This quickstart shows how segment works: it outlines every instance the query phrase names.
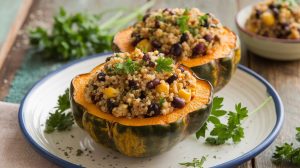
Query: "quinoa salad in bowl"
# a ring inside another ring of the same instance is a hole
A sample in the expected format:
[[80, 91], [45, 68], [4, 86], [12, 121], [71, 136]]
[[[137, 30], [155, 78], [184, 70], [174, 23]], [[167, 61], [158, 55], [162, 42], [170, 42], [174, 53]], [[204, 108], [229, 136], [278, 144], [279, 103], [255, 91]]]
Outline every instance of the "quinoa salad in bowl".
[[246, 30], [261, 36], [268, 37], [283, 39], [300, 39], [300, 6], [296, 1], [292, 0], [287, 1], [283, 0], [267, 0], [254, 5], [250, 16], [246, 23]]
[[114, 115], [115, 117], [140, 118], [150, 117], [160, 115], [165, 115], [177, 108], [182, 108], [193, 99], [195, 94], [196, 78], [187, 70], [186, 70], [181, 66], [174, 65], [172, 58], [166, 58], [157, 51], [149, 52], [145, 54], [138, 49], [137, 49], [132, 53], [117, 53], [107, 59], [103, 69], [95, 74], [89, 81], [85, 90], [85, 96], [88, 101], [94, 104], [96, 104], [101, 111]]

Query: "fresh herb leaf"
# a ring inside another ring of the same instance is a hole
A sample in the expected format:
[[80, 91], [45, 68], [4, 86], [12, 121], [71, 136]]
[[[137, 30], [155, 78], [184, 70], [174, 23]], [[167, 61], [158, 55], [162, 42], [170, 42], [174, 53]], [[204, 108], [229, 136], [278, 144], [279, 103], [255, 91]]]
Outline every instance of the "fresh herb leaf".
[[199, 22], [200, 26], [204, 26], [207, 27], [208, 25], [208, 21], [209, 15], [208, 14], [204, 14], [206, 15], [199, 16]]
[[156, 61], [157, 65], [156, 66], [156, 71], [159, 72], [164, 72], [164, 71], [168, 72], [172, 71], [172, 67], [173, 61], [171, 58], [159, 57]]
[[189, 9], [185, 9], [185, 10], [182, 16], [178, 17], [176, 21], [177, 24], [180, 28], [181, 33], [183, 33], [187, 31], [188, 29], [189, 12]]
[[124, 11], [130, 14], [124, 16], [122, 11], [118, 8], [119, 12], [115, 12], [113, 16], [108, 20], [103, 22], [101, 19], [103, 15], [114, 10], [108, 10], [98, 15], [94, 15], [83, 13], [67, 14], [64, 8], [61, 8], [58, 14], [53, 17], [53, 25], [49, 33], [46, 29], [40, 27], [30, 30], [29, 35], [30, 43], [37, 55], [42, 55], [44, 58], [53, 60], [64, 61], [80, 58], [89, 55], [102, 52], [110, 51], [112, 47], [112, 39], [114, 34], [129, 24], [139, 16], [153, 6], [154, 1], [150, 1], [132, 12]]
[[203, 168], [203, 165], [206, 160], [206, 157], [204, 156], [202, 156], [201, 159], [194, 158], [192, 162], [187, 162], [179, 163], [179, 164], [184, 166], [187, 167], [199, 168]]
[[284, 145], [280, 146], [276, 146], [275, 154], [274, 152], [272, 157], [274, 164], [279, 164], [283, 162], [288, 162], [292, 164], [300, 166], [300, 147], [296, 148], [294, 148], [292, 142], [291, 144], [285, 143]]
[[296, 138], [300, 143], [300, 127], [298, 127], [296, 128], [297, 134], [296, 133]]
[[122, 63], [117, 63], [114, 67], [114, 72], [117, 74], [133, 74], [134, 72], [139, 70], [141, 66], [140, 65], [138, 62], [134, 61], [129, 58], [128, 58]]
[[160, 107], [162, 107], [164, 102], [165, 102], [165, 98], [160, 98], [159, 103]]
[[46, 120], [46, 126], [44, 131], [47, 133], [51, 133], [55, 131], [55, 130], [62, 131], [70, 129], [74, 123], [74, 119], [72, 114], [69, 112], [66, 113], [65, 111], [70, 108], [69, 95], [69, 89], [67, 89], [64, 94], [59, 96], [57, 104], [58, 105], [54, 108], [56, 109], [54, 113], [50, 113], [50, 117]]
[[208, 131], [207, 123], [208, 122], [204, 123], [204, 124], [201, 128], [201, 129], [196, 132], [196, 138], [199, 139], [201, 137], [205, 137], [206, 131], [207, 129]]
[[46, 30], [38, 26], [36, 29], [31, 30], [29, 36], [31, 45], [40, 53], [46, 58], [60, 60], [68, 60], [82, 57], [87, 55], [111, 50], [111, 43], [113, 36], [102, 31], [98, 24], [99, 18], [98, 16], [85, 14], [81, 13], [77, 13], [73, 15], [68, 15], [64, 9], [61, 7], [59, 12], [54, 18], [54, 22], [51, 34], [48, 34]]
[[[214, 97], [213, 102], [211, 114], [208, 119], [207, 122], [212, 124], [214, 126], [210, 133], [210, 135], [206, 140], [207, 143], [213, 145], [220, 145], [231, 139], [234, 143], [240, 142], [241, 140], [244, 136], [244, 131], [241, 125], [241, 121], [247, 117], [248, 115], [248, 111], [246, 107], [242, 107], [241, 103], [236, 104], [235, 107], [235, 112], [222, 110], [224, 98], [220, 97]], [[207, 123], [205, 123], [204, 127], [203, 127], [195, 133], [197, 138], [204, 137], [205, 137], [205, 133], [207, 129]], [[227, 123], [222, 123], [218, 117], [225, 116], [225, 114], [228, 118], [227, 119]]]

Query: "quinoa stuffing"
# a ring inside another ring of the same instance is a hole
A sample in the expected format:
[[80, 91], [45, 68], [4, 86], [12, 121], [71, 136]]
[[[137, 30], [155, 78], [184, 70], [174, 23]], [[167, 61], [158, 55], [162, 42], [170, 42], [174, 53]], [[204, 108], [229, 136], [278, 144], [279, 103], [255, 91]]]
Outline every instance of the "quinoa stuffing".
[[257, 4], [253, 7], [252, 12], [250, 17], [246, 23], [246, 29], [249, 31], [262, 36], [269, 37], [284, 39], [300, 39], [300, 7], [297, 1], [293, 0], [267, 0]]
[[116, 117], [137, 118], [145, 118], [160, 115], [165, 115], [177, 109], [182, 108], [194, 98], [197, 80], [191, 73], [180, 66], [174, 64], [172, 58], [165, 58], [164, 55], [157, 51], [145, 53], [138, 49], [131, 53], [117, 53], [107, 59], [103, 69], [95, 74], [89, 81], [85, 89], [85, 96], [88, 101], [96, 105], [101, 111], [111, 114]]
[[222, 26], [220, 22], [210, 14], [201, 12], [197, 8], [187, 9], [181, 9], [177, 8], [173, 9], [165, 8], [167, 9], [159, 9], [146, 14], [141, 21], [137, 22], [133, 27], [133, 31], [131, 35], [131, 42], [133, 46], [139, 48], [144, 51], [151, 51], [156, 50], [172, 57], [176, 60], [182, 60], [202, 56], [208, 54], [214, 46], [220, 43], [220, 39], [218, 34], [222, 34]]

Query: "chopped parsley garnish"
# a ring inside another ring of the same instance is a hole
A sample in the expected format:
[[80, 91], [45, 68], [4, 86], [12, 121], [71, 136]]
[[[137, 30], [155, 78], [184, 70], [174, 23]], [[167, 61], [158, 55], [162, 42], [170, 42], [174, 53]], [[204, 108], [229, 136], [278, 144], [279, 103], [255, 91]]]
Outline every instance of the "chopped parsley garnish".
[[140, 65], [138, 62], [134, 61], [129, 58], [127, 58], [123, 63], [119, 63], [115, 64], [113, 71], [117, 74], [133, 74], [134, 72], [139, 70], [141, 66]]
[[164, 102], [165, 102], [165, 99], [164, 98], [160, 98], [159, 103], [160, 107], [162, 107]]
[[171, 58], [159, 57], [156, 61], [157, 65], [156, 66], [156, 71], [159, 72], [168, 72], [172, 71], [172, 67], [173, 61]]
[[199, 168], [203, 168], [203, 165], [206, 160], [206, 157], [204, 156], [202, 156], [201, 159], [194, 158], [192, 162], [187, 162], [179, 163], [179, 164], [184, 166], [187, 167]]
[[[210, 132], [210, 136], [206, 138], [206, 143], [210, 144], [211, 145], [220, 145], [225, 143], [226, 141], [231, 140], [235, 143], [236, 143], [240, 142], [243, 137], [244, 139], [244, 129], [241, 124], [243, 124], [241, 122], [248, 117], [248, 110], [246, 107], [242, 107], [241, 103], [236, 104], [235, 107], [235, 112], [231, 111], [227, 111], [222, 109], [223, 105], [223, 102], [224, 98], [220, 97], [214, 97], [213, 102], [211, 113], [207, 121], [202, 127], [201, 129], [196, 132], [196, 137], [198, 140], [201, 136], [205, 138], [209, 123], [212, 124], [213, 128]], [[252, 112], [250, 113], [252, 114], [258, 111], [271, 100], [271, 97], [268, 97], [265, 101]], [[226, 116], [227, 121], [224, 124], [219, 118], [219, 117], [223, 117]]]
[[188, 31], [188, 22], [189, 18], [188, 13], [189, 15], [189, 9], [185, 9], [185, 10], [182, 16], [179, 17], [176, 21], [177, 24], [180, 28], [181, 33], [185, 33], [184, 32]]
[[208, 27], [208, 20], [209, 16], [210, 15], [206, 14], [199, 17], [199, 22], [200, 26]]
[[[276, 146], [275, 152], [273, 153], [272, 160], [275, 164], [278, 164], [286, 162], [289, 163], [299, 166], [300, 166], [300, 147], [296, 148], [292, 146], [294, 145], [291, 143], [284, 143], [284, 145], [280, 146]], [[300, 127], [297, 127], [296, 130], [297, 131], [296, 135], [296, 139], [300, 142]]]
[[47, 133], [51, 133], [55, 131], [55, 130], [62, 131], [70, 129], [74, 123], [74, 119], [72, 114], [71, 112], [67, 112], [67, 114], [65, 111], [70, 108], [69, 95], [69, 89], [67, 89], [64, 94], [59, 96], [58, 99], [57, 106], [54, 108], [56, 109], [54, 113], [50, 113], [50, 117], [46, 120], [46, 126], [44, 131]]

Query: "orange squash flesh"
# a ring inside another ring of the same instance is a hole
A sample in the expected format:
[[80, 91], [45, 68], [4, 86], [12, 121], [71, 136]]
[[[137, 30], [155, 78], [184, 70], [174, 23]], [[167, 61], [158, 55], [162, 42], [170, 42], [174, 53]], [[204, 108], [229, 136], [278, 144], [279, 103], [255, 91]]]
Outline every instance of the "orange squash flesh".
[[210, 101], [211, 94], [212, 90], [211, 85], [207, 81], [201, 80], [197, 80], [197, 85], [196, 94], [191, 102], [187, 104], [184, 108], [176, 110], [166, 115], [162, 115], [154, 117], [148, 118], [136, 118], [132, 119], [124, 118], [119, 118], [107, 113], [100, 111], [97, 106], [87, 101], [84, 96], [85, 88], [90, 78], [96, 73], [100, 71], [103, 67], [103, 65], [100, 65], [95, 68], [89, 73], [76, 76], [72, 81], [72, 84], [74, 88], [74, 95], [73, 95], [75, 102], [79, 104], [85, 108], [87, 112], [97, 117], [113, 122], [119, 123], [123, 125], [132, 126], [158, 125], [163, 125], [171, 123], [176, 121], [181, 118], [185, 116], [189, 113], [205, 107]]
[[[207, 55], [197, 57], [186, 60], [181, 60], [180, 63], [188, 67], [193, 67], [201, 65], [208, 63], [213, 60], [226, 57], [232, 50], [236, 48], [236, 44], [237, 38], [235, 34], [227, 28], [225, 27], [221, 29], [221, 34], [219, 34], [220, 41], [222, 46], [216, 47], [217, 48], [211, 50]], [[133, 29], [134, 28], [130, 27], [126, 29], [120, 32], [119, 32], [115, 35], [113, 43], [115, 44], [120, 51], [125, 52], [131, 52], [134, 50], [134, 46], [132, 46], [131, 41], [131, 36]]]

